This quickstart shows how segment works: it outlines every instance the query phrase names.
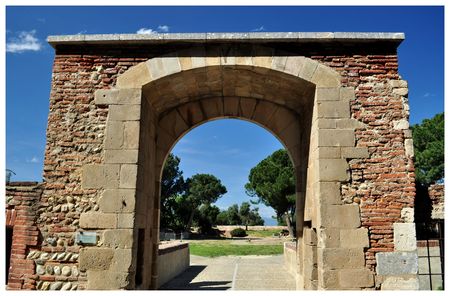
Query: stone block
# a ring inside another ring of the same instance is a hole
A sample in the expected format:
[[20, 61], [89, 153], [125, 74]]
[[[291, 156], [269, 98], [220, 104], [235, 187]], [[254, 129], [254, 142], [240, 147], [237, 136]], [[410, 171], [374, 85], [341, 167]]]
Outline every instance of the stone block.
[[235, 117], [233, 116], [238, 116], [239, 112], [239, 98], [237, 97], [225, 97], [223, 98], [224, 102], [224, 115], [226, 116], [230, 116]]
[[318, 87], [316, 90], [316, 101], [336, 101], [340, 100], [340, 88], [332, 87]]
[[409, 129], [409, 124], [408, 120], [404, 119], [400, 119], [402, 120], [394, 120], [393, 123], [393, 128], [399, 130], [405, 130]]
[[419, 290], [419, 282], [418, 278], [415, 276], [410, 278], [396, 277], [387, 277], [381, 285], [381, 290]]
[[121, 165], [120, 172], [120, 180], [119, 187], [122, 188], [136, 188], [138, 166], [133, 164], [124, 164], [126, 165]]
[[339, 248], [340, 246], [340, 232], [339, 228], [319, 228], [318, 231], [318, 247], [321, 248]]
[[365, 124], [355, 119], [351, 118], [347, 118], [343, 119], [336, 119], [336, 127], [339, 129], [350, 129], [363, 128], [366, 126]]
[[355, 99], [355, 92], [353, 87], [341, 87], [340, 90], [340, 100], [345, 101], [350, 101]]
[[314, 246], [317, 245], [317, 235], [315, 229], [309, 228], [304, 228], [303, 237], [303, 243], [306, 245]]
[[133, 258], [133, 250], [131, 249], [120, 249], [120, 248], [114, 250], [114, 255], [111, 266], [110, 265], [110, 270], [114, 272], [126, 272], [130, 271], [134, 269]]
[[105, 230], [103, 234], [103, 238], [102, 240], [105, 247], [125, 249], [131, 249], [133, 245], [133, 230], [131, 229], [115, 229], [113, 230]]
[[393, 88], [406, 88], [408, 85], [407, 81], [403, 80], [389, 80], [389, 85]]
[[[223, 115], [223, 101], [221, 97], [216, 97], [218, 98], [209, 98], [205, 99], [200, 102], [203, 108], [202, 109], [204, 112], [207, 118], [215, 118]], [[188, 128], [184, 129], [187, 130], [187, 129]]]
[[184, 104], [180, 106], [177, 108], [180, 114], [183, 118], [186, 123], [190, 126], [196, 125], [197, 124], [204, 120], [204, 117], [202, 112], [201, 111], [200, 103], [196, 102], [191, 102], [193, 103]]
[[414, 208], [406, 207], [401, 210], [401, 217], [405, 223], [413, 223], [414, 221]]
[[112, 262], [114, 255], [114, 251], [109, 248], [98, 248], [81, 248], [79, 256], [79, 269], [82, 271], [91, 270], [89, 271], [98, 270], [103, 272], [106, 270], [108, 270]]
[[376, 254], [376, 271], [378, 275], [395, 275], [416, 274], [418, 270], [418, 257], [416, 252], [384, 252]]
[[191, 58], [191, 62], [192, 68], [201, 68], [206, 66], [206, 60], [204, 56], [192, 56]]
[[345, 269], [339, 270], [339, 283], [341, 287], [346, 288], [366, 288], [374, 286], [374, 276], [373, 272], [367, 269], [363, 268], [357, 269]]
[[105, 145], [105, 149], [121, 149], [123, 145], [124, 139], [124, 122], [122, 121], [116, 121], [108, 120], [107, 123], [106, 128]]
[[367, 147], [341, 147], [341, 156], [342, 158], [351, 159], [356, 159], [356, 158], [360, 159], [365, 158], [369, 158], [369, 152]]
[[341, 194], [340, 189], [340, 183], [338, 182], [318, 182], [314, 184], [314, 190], [318, 196], [321, 205], [338, 205], [342, 204]]
[[88, 229], [111, 229], [116, 228], [117, 224], [117, 219], [116, 214], [108, 213], [86, 212], [88, 213], [81, 213], [79, 223], [81, 228]]
[[179, 60], [180, 66], [182, 71], [190, 70], [192, 68], [192, 64], [191, 57], [189, 56], [183, 56], [178, 58]]
[[119, 165], [115, 164], [108, 164], [104, 165], [84, 165], [82, 168], [82, 188], [87, 189], [96, 189], [105, 188], [103, 189], [117, 188], [119, 184]]
[[302, 67], [299, 72], [298, 76], [303, 79], [309, 81], [310, 81], [316, 71], [319, 64], [318, 62], [311, 59], [307, 58], [304, 62]]
[[340, 75], [336, 72], [330, 68], [324, 65], [320, 64], [319, 63], [311, 79], [311, 81], [319, 87], [339, 87], [340, 85]]
[[255, 108], [257, 101], [256, 99], [248, 98], [241, 98], [240, 101], [240, 115], [246, 118], [252, 118]]
[[100, 89], [96, 91], [94, 96], [95, 100], [95, 104], [102, 105], [110, 105], [117, 104], [115, 105], [134, 104], [141, 104], [141, 90], [142, 89], [138, 88], [130, 89]]
[[181, 67], [177, 57], [169, 56], [165, 56], [161, 57], [153, 58], [146, 62], [152, 81], [168, 75], [176, 73], [181, 71]]
[[106, 189], [103, 193], [98, 202], [101, 211], [105, 213], [132, 213], [135, 209], [135, 204], [136, 200], [135, 196], [136, 192], [135, 189]]
[[288, 56], [286, 62], [284, 70], [285, 73], [288, 73], [297, 77], [300, 71], [303, 67], [305, 62], [305, 58], [304, 57], [296, 56]]
[[325, 159], [340, 158], [341, 154], [341, 152], [340, 147], [318, 147], [316, 151], [318, 159]]
[[285, 68], [286, 62], [288, 57], [286, 56], [274, 56], [272, 59], [271, 69], [278, 71], [279, 71], [283, 72]]
[[349, 103], [346, 101], [325, 101], [327, 102], [322, 101], [317, 103], [317, 112], [319, 118], [350, 118], [350, 110]]
[[139, 140], [140, 126], [140, 122], [138, 121], [128, 121], [124, 122], [123, 144], [123, 149], [138, 149], [139, 147]]
[[364, 254], [363, 248], [318, 248], [318, 262], [323, 262], [323, 269], [345, 269], [364, 268], [365, 263]]
[[360, 228], [356, 229], [341, 229], [340, 232], [340, 247], [345, 248], [364, 248], [369, 247], [369, 240], [368, 229], [366, 228]]
[[138, 159], [138, 150], [122, 150], [124, 149], [117, 150], [113, 150], [107, 149], [109, 150], [105, 150], [105, 163], [112, 163], [110, 164], [117, 163], [115, 164], [129, 163], [133, 164], [137, 163]]
[[180, 114], [176, 111], [178, 110], [174, 110], [164, 115], [159, 122], [159, 126], [166, 131], [172, 135], [172, 136], [177, 137], [179, 136], [189, 129], [189, 127], [184, 121]]
[[393, 88], [393, 93], [398, 95], [401, 96], [407, 96], [408, 94], [408, 88], [395, 88], [394, 90]]
[[319, 173], [319, 181], [347, 181], [349, 177], [347, 172], [348, 168], [348, 164], [346, 160], [342, 159], [320, 159], [318, 167]]
[[252, 57], [253, 65], [256, 67], [269, 69], [271, 68], [273, 52], [273, 49], [266, 47], [258, 46], [254, 46], [253, 51]]
[[337, 126], [336, 119], [325, 119], [321, 118], [316, 120], [317, 128], [322, 129], [335, 129]]
[[87, 273], [87, 290], [123, 290], [129, 287], [131, 274], [127, 272], [118, 272], [89, 270]]
[[416, 232], [415, 227], [415, 223], [393, 223], [394, 233], [394, 249], [397, 251], [414, 251], [417, 249]]
[[141, 88], [145, 84], [151, 81], [151, 77], [145, 62], [143, 62], [132, 67], [124, 73], [117, 77], [116, 88]]
[[319, 210], [321, 217], [318, 219], [321, 223], [320, 227], [327, 228], [337, 228], [335, 227], [351, 229], [354, 228], [359, 228], [361, 224], [360, 218], [359, 207], [358, 205], [352, 205], [322, 205]]
[[339, 275], [338, 270], [333, 270], [318, 268], [318, 290], [341, 290], [341, 288], [339, 282]]
[[109, 109], [109, 120], [126, 121], [140, 120], [140, 105], [111, 105]]
[[135, 215], [130, 213], [126, 214], [118, 214], [117, 217], [117, 228], [130, 229], [131, 229], [134, 227], [135, 219]]
[[405, 153], [407, 157], [414, 157], [414, 152], [413, 139], [405, 139]]

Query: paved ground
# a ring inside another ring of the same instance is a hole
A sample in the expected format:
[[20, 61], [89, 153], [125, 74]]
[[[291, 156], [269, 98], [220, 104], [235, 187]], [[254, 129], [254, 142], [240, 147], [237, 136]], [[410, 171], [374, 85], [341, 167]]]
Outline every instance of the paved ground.
[[283, 268], [283, 255], [269, 256], [227, 256], [212, 258], [190, 255], [191, 266], [183, 273], [161, 287], [162, 290], [295, 290], [295, 284], [294, 277]]

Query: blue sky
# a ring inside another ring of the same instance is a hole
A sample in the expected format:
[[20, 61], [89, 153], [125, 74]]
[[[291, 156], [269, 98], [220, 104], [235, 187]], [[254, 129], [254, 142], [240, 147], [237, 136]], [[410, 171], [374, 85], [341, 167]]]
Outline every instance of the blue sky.
[[[259, 31], [276, 32], [280, 31], [321, 32], [355, 31], [364, 32], [405, 32], [406, 40], [398, 47], [400, 75], [409, 82], [409, 96], [411, 111], [411, 123], [418, 123], [444, 110], [444, 7], [348, 7], [203, 7], [18, 7], [8, 6], [6, 10], [6, 167], [17, 173], [11, 180], [42, 180], [42, 174], [46, 126], [49, 106], [48, 102], [54, 53], [45, 40], [48, 35], [115, 33], [158, 32], [240, 32]], [[282, 145], [266, 131], [252, 124], [234, 120], [229, 122], [221, 120], [202, 125], [185, 136], [173, 150], [182, 159], [181, 165], [186, 176], [199, 172], [215, 173], [227, 187], [229, 192], [218, 204], [222, 207], [249, 199], [242, 188], [249, 170], [263, 158]]]

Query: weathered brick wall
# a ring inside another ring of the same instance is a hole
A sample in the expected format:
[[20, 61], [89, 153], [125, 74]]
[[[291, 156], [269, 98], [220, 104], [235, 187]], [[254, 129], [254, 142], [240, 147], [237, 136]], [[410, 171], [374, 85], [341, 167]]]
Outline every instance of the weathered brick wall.
[[342, 84], [355, 87], [356, 99], [350, 102], [352, 116], [363, 124], [355, 130], [357, 147], [367, 147], [369, 151], [369, 159], [350, 160], [351, 180], [341, 189], [345, 203], [356, 203], [360, 205], [362, 226], [369, 228], [370, 246], [366, 251], [366, 263], [373, 271], [376, 263], [374, 253], [394, 251], [393, 232], [393, 222], [413, 222], [411, 217], [407, 213], [412, 211], [405, 211], [402, 218], [402, 209], [414, 207], [415, 186], [414, 181], [415, 177], [412, 157], [411, 153], [412, 137], [409, 127], [409, 109], [407, 99], [407, 86], [398, 73], [398, 61], [396, 55], [385, 55], [323, 56], [311, 57], [319, 60], [338, 71], [342, 76]]
[[428, 191], [429, 197], [431, 201], [432, 207], [431, 215], [431, 219], [444, 219], [444, 199], [445, 195], [444, 188], [444, 184], [433, 184], [429, 186]]
[[[57, 51], [53, 72], [44, 167], [45, 186], [40, 205], [38, 224], [43, 237], [42, 250], [51, 256], [55, 254], [70, 253], [75, 258], [81, 248], [74, 243], [74, 231], [78, 229], [80, 213], [99, 209], [97, 203], [101, 190], [81, 189], [81, 167], [85, 164], [101, 163], [107, 107], [94, 105], [94, 93], [97, 89], [114, 87], [117, 76], [129, 68], [158, 54], [151, 50], [117, 49], [110, 51], [97, 49], [85, 54], [72, 54], [77, 51], [81, 52], [86, 49], [77, 48], [69, 51]], [[356, 99], [351, 102], [352, 117], [361, 122], [361, 127], [356, 130], [357, 147], [369, 147], [369, 159], [350, 160], [351, 180], [341, 188], [345, 202], [359, 204], [361, 210], [362, 226], [369, 228], [370, 246], [366, 251], [366, 264], [374, 270], [375, 252], [393, 251], [393, 222], [409, 222], [410, 217], [402, 215], [402, 208], [412, 208], [414, 201], [414, 169], [411, 156], [407, 150], [411, 135], [408, 129], [408, 113], [405, 84], [398, 74], [397, 57], [394, 50], [380, 55], [345, 53], [337, 55], [313, 55], [302, 49], [293, 49], [296, 54], [310, 57], [329, 66], [341, 74], [343, 86], [355, 86]], [[73, 282], [69, 288], [85, 289], [85, 272], [80, 270], [67, 277], [57, 277], [49, 271], [37, 277], [40, 289], [50, 289], [52, 282]], [[72, 269], [77, 267], [77, 259], [67, 264]], [[44, 262], [44, 268], [52, 264]]]
[[6, 184], [6, 227], [12, 228], [13, 232], [11, 251], [9, 274], [7, 284], [7, 288], [12, 290], [21, 289], [35, 289], [36, 282], [35, 279], [35, 262], [26, 256], [38, 247], [39, 239], [39, 233], [36, 225], [37, 205], [42, 192], [41, 185], [36, 182], [11, 182]]

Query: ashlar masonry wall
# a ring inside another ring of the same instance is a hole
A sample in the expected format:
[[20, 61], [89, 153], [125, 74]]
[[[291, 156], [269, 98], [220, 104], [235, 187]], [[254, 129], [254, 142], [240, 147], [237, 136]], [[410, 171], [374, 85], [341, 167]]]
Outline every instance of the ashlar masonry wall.
[[[249, 43], [263, 43], [267, 47], [276, 48], [279, 55], [285, 53], [313, 60], [339, 74], [341, 86], [351, 90], [348, 96], [349, 111], [341, 110], [339, 116], [323, 118], [317, 124], [332, 135], [334, 129], [354, 129], [353, 148], [343, 147], [336, 143], [316, 152], [329, 159], [344, 159], [349, 164], [345, 180], [320, 189], [329, 196], [336, 196], [335, 205], [347, 205], [352, 214], [350, 221], [339, 207], [329, 206], [327, 213], [314, 213], [318, 200], [306, 198], [305, 224], [325, 216], [332, 217], [327, 223], [330, 231], [323, 230], [320, 224], [306, 226], [301, 245], [300, 261], [324, 262], [322, 269], [301, 270], [307, 284], [298, 288], [311, 289], [414, 289], [418, 288], [414, 222], [414, 174], [412, 140], [408, 122], [409, 113], [407, 84], [399, 75], [396, 48], [402, 38], [381, 37], [322, 39], [327, 33], [313, 37], [289, 39], [292, 33], [283, 36], [240, 40], [218, 35], [208, 42], [227, 43], [245, 47]], [[128, 41], [113, 39], [100, 42], [65, 38], [53, 42], [56, 52], [53, 70], [45, 157], [43, 194], [38, 204], [37, 226], [42, 239], [36, 248], [50, 258], [67, 258], [66, 265], [61, 267], [61, 276], [57, 275], [52, 262], [45, 259], [32, 277], [37, 285], [23, 288], [46, 290], [99, 288], [118, 287], [131, 290], [136, 287], [134, 271], [125, 270], [106, 276], [102, 271], [126, 261], [131, 269], [136, 270], [131, 258], [110, 251], [111, 241], [136, 253], [138, 230], [123, 231], [121, 236], [111, 238], [109, 229], [122, 225], [137, 225], [146, 219], [159, 219], [146, 216], [137, 209], [154, 208], [160, 205], [145, 205], [144, 197], [150, 189], [143, 187], [137, 198], [128, 195], [125, 189], [121, 194], [122, 203], [110, 204], [105, 200], [105, 189], [82, 185], [104, 182], [114, 185], [129, 166], [106, 163], [96, 179], [82, 180], [83, 168], [105, 163], [105, 145], [108, 141], [106, 127], [107, 118], [114, 107], [95, 103], [96, 90], [116, 88], [118, 78], [133, 66], [144, 67], [147, 60], [192, 47], [206, 46], [206, 41], [177, 39], [169, 34], [166, 42], [150, 42], [137, 35]], [[98, 234], [96, 246], [89, 248], [75, 242], [75, 232], [90, 230], [84, 226], [94, 224]], [[122, 138], [121, 145], [131, 145], [136, 131], [131, 121], [123, 124], [118, 122], [116, 127]], [[343, 249], [356, 254], [350, 263], [332, 260], [350, 254], [341, 254]], [[85, 255], [89, 260], [80, 263], [79, 254], [95, 247], [103, 251]], [[349, 225], [351, 231], [332, 231], [331, 225]], [[343, 111], [351, 120], [340, 120]], [[80, 216], [89, 217], [89, 221], [80, 221]], [[158, 229], [145, 229], [152, 233]], [[157, 251], [146, 249], [150, 254]]]

